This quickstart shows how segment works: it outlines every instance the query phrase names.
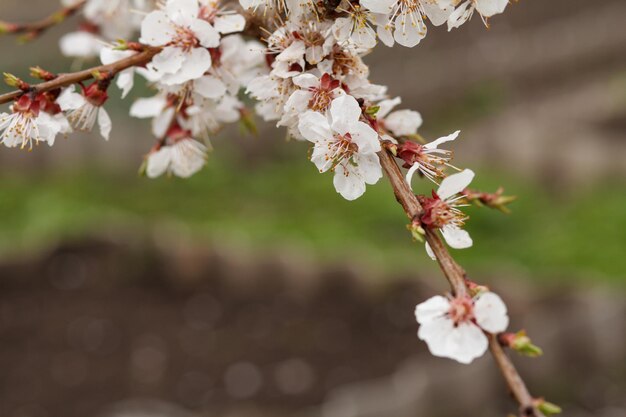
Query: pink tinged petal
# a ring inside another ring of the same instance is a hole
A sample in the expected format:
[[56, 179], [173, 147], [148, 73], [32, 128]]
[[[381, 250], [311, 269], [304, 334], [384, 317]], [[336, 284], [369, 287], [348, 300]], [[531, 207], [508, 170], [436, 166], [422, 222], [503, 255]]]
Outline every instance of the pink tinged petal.
[[393, 133], [398, 136], [408, 136], [417, 133], [418, 128], [422, 125], [422, 118], [419, 112], [411, 110], [401, 110], [391, 113], [385, 120], [385, 126]]
[[168, 0], [166, 6], [167, 17], [177, 24], [183, 26], [189, 25], [192, 20], [198, 18], [199, 8], [198, 0]]
[[130, 109], [130, 114], [132, 117], [143, 118], [154, 117], [163, 112], [164, 109], [167, 103], [166, 97], [159, 95], [149, 98], [142, 98], [135, 101], [132, 105]]
[[446, 339], [445, 356], [464, 364], [468, 364], [485, 353], [488, 347], [488, 339], [479, 327], [471, 323], [460, 323], [448, 334]]
[[170, 164], [171, 160], [171, 148], [166, 146], [162, 148], [155, 152], [153, 152], [148, 156], [146, 170], [146, 175], [150, 178], [155, 178], [161, 175], [166, 172]]
[[228, 14], [230, 15], [219, 16], [215, 18], [214, 25], [215, 29], [219, 32], [223, 34], [227, 34], [232, 33], [239, 32], [243, 30], [245, 26], [245, 19], [242, 15], [238, 14]]
[[185, 59], [180, 69], [174, 75], [168, 75], [162, 79], [162, 82], [167, 85], [172, 85], [181, 84], [188, 81], [194, 80], [201, 77], [211, 68], [212, 62], [210, 54], [208, 50], [204, 48], [194, 48], [185, 55]]
[[209, 48], [218, 47], [220, 42], [220, 37], [219, 33], [211, 24], [204, 20], [194, 19], [189, 25], [189, 27], [193, 32], [196, 37], [202, 46]]
[[358, 147], [358, 154], [371, 154], [380, 151], [381, 147], [378, 135], [375, 130], [365, 123], [359, 121], [348, 126], [353, 141]]
[[437, 259], [435, 254], [432, 248], [428, 242], [425, 242], [425, 248], [426, 252], [430, 259], [431, 259], [434, 261], [438, 260]]
[[185, 60], [185, 52], [181, 48], [170, 46], [165, 48], [152, 59], [151, 66], [153, 70], [162, 76], [166, 74], [173, 74], [180, 70]]
[[141, 35], [140, 42], [146, 44], [153, 46], [160, 46], [168, 44], [176, 35], [175, 27], [171, 24], [170, 20], [164, 12], [160, 11], [153, 11], [144, 18], [141, 25]]
[[479, 326], [486, 331], [493, 333], [499, 333], [505, 331], [509, 323], [506, 306], [502, 299], [496, 294], [492, 292], [483, 293], [475, 302], [474, 307], [474, 315]]
[[308, 111], [301, 116], [298, 124], [298, 128], [303, 137], [313, 143], [324, 142], [332, 139], [333, 136], [329, 126], [327, 118], [323, 115], [317, 112], [312, 111]]
[[354, 158], [362, 177], [366, 184], [374, 185], [383, 177], [382, 170], [377, 153], [364, 155], [360, 154], [355, 155]]
[[206, 75], [194, 81], [194, 91], [203, 97], [211, 99], [216, 99], [222, 97], [226, 92], [226, 85], [220, 80], [214, 76]]
[[101, 135], [105, 140], [109, 140], [110, 134], [112, 127], [112, 122], [107, 112], [104, 107], [100, 107], [98, 111], [98, 120], [99, 130]]
[[490, 17], [496, 14], [503, 13], [505, 9], [508, 4], [509, 0], [475, 0], [475, 5], [476, 9], [482, 16], [486, 17]]
[[382, 13], [387, 14], [391, 12], [393, 8], [398, 2], [400, 0], [361, 0], [360, 4], [367, 9], [375, 13]]
[[445, 225], [441, 230], [443, 236], [449, 246], [456, 249], [464, 249], [468, 248], [472, 246], [473, 242], [468, 232], [455, 226], [449, 225]]
[[450, 308], [450, 304], [447, 298], [440, 296], [434, 296], [417, 305], [415, 309], [415, 316], [418, 323], [423, 324], [431, 321], [437, 318], [445, 316]]
[[454, 141], [459, 135], [461, 130], [457, 130], [457, 131], [449, 135], [442, 137], [439, 138], [425, 145], [424, 144], [424, 148], [429, 149], [436, 149], [439, 145], [450, 141]]
[[333, 183], [337, 192], [348, 201], [353, 201], [363, 195], [366, 189], [365, 183], [362, 177], [355, 171], [351, 165], [345, 166], [341, 164], [335, 168], [335, 174], [333, 179]]
[[473, 179], [475, 174], [471, 169], [466, 169], [461, 172], [447, 177], [442, 181], [437, 191], [437, 193], [441, 199], [445, 200], [457, 194], [466, 188], [470, 184]]
[[357, 101], [353, 96], [345, 95], [334, 99], [331, 103], [330, 110], [332, 121], [332, 130], [342, 135], [349, 133], [349, 127], [359, 120], [362, 111]]

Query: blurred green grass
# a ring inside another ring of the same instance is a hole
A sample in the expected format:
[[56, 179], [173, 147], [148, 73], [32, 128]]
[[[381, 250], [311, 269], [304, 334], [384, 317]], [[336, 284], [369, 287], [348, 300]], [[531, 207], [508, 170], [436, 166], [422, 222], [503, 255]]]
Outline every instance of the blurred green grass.
[[[217, 242], [238, 243], [261, 249], [297, 246], [323, 260], [350, 259], [377, 266], [388, 271], [431, 269], [436, 267], [425, 255], [421, 244], [412, 243], [404, 225], [408, 222], [384, 180], [375, 186], [369, 186], [366, 195], [354, 202], [347, 202], [334, 192], [331, 175], [320, 175], [312, 165], [303, 158], [287, 158], [250, 164], [227, 153], [212, 157], [207, 168], [190, 179], [165, 178], [151, 180], [123, 173], [107, 174], [87, 169], [60, 172], [43, 176], [3, 175], [0, 195], [0, 255], [5, 257], [18, 252], [42, 247], [58, 239], [80, 236], [93, 230], [114, 225], [145, 229], [171, 223], [191, 232], [195, 236]], [[516, 267], [539, 279], [568, 280], [605, 280], [617, 283], [625, 282], [626, 259], [623, 255], [626, 245], [626, 184], [607, 183], [572, 196], [553, 196], [540, 185], [502, 174], [478, 169], [475, 187], [489, 192], [504, 184], [508, 194], [518, 195], [520, 199], [512, 205], [513, 214], [506, 215], [484, 208], [467, 208], [470, 218], [467, 227], [476, 242], [473, 248], [453, 253], [472, 272]], [[420, 192], [427, 192], [429, 186], [424, 183]]]

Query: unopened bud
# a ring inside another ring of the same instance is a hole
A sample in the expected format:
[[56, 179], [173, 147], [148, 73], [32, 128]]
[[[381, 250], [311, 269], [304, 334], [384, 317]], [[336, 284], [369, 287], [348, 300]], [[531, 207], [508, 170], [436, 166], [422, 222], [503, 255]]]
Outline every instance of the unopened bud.
[[407, 226], [407, 230], [411, 233], [412, 237], [415, 241], [424, 242], [425, 231], [421, 225], [419, 221], [415, 220]]
[[515, 196], [509, 196], [503, 195], [504, 190], [501, 186], [495, 193], [488, 193], [470, 189], [466, 189], [462, 192], [468, 202], [480, 207], [485, 206], [498, 210], [506, 214], [510, 214], [510, 210], [507, 206], [518, 198]]
[[365, 109], [365, 113], [370, 116], [373, 117], [375, 117], [379, 111], [380, 110], [380, 106], [370, 106]]
[[31, 77], [38, 79], [40, 79], [46, 81], [50, 81], [58, 77], [54, 74], [50, 72], [45, 70], [38, 66], [35, 67], [31, 67], [30, 69], [30, 73]]
[[488, 287], [484, 285], [478, 284], [468, 279], [465, 280], [466, 285], [468, 288], [472, 297], [476, 297], [479, 295], [490, 291], [489, 287]]
[[530, 357], [536, 357], [540, 356], [544, 353], [541, 348], [533, 344], [530, 338], [526, 334], [525, 330], [521, 330], [516, 333], [504, 333], [499, 336], [500, 342], [505, 346], [509, 347], [514, 350], [520, 354]]
[[535, 405], [538, 410], [548, 417], [553, 415], [562, 413], [562, 409], [558, 405], [549, 402], [542, 398], [537, 398], [539, 399], [535, 399]]
[[4, 74], [3, 72], [4, 82], [11, 87], [17, 88], [22, 90], [25, 91], [29, 89], [30, 85], [22, 80], [16, 76], [12, 74], [8, 73], [5, 72]]
[[258, 129], [252, 113], [245, 107], [240, 109], [240, 126], [242, 130], [246, 133], [256, 136], [258, 135]]

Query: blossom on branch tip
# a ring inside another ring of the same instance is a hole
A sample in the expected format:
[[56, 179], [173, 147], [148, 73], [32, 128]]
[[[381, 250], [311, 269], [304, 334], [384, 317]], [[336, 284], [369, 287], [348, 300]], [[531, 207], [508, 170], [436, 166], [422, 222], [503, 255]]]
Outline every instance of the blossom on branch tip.
[[300, 117], [298, 128], [303, 137], [314, 144], [311, 160], [321, 172], [334, 171], [334, 184], [338, 193], [348, 200], [353, 200], [359, 197], [365, 192], [366, 184], [375, 184], [382, 176], [382, 170], [377, 153], [381, 148], [377, 133], [368, 125], [360, 120], [362, 111], [356, 99], [347, 95], [334, 98], [326, 115], [313, 111], [308, 111]]
[[500, 297], [492, 292], [485, 292], [473, 298], [465, 296], [450, 298], [435, 296], [417, 305], [415, 311], [415, 317], [420, 326], [418, 333], [419, 339], [425, 341], [430, 351], [434, 356], [450, 358], [464, 364], [468, 364], [485, 353], [488, 346], [488, 339], [484, 332], [496, 334], [505, 331], [509, 322], [506, 306]]
[[[0, 142], [8, 147], [18, 147], [32, 149], [33, 141], [36, 143], [45, 142], [52, 147], [57, 134], [62, 133], [69, 133], [71, 130], [64, 116], [60, 113], [60, 109], [47, 97], [43, 93], [33, 97], [29, 94], [22, 95], [11, 107], [12, 113], [0, 113]], [[52, 110], [46, 111], [48, 107], [54, 108]]]

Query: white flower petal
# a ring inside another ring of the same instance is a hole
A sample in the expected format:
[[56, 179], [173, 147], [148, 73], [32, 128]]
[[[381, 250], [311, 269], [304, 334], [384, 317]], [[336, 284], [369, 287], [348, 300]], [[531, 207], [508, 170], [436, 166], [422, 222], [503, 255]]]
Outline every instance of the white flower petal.
[[433, 149], [437, 148], [440, 144], [451, 141], [455, 140], [459, 135], [461, 130], [457, 130], [457, 131], [449, 135], [442, 137], [439, 138], [425, 145], [424, 144], [424, 148], [429, 149]]
[[153, 46], [161, 46], [171, 42], [176, 35], [175, 27], [171, 23], [165, 12], [159, 11], [153, 11], [144, 18], [141, 25], [141, 35], [140, 42], [146, 44]]
[[146, 174], [149, 178], [155, 178], [161, 175], [166, 172], [170, 164], [171, 160], [171, 148], [166, 146], [161, 148], [157, 151], [153, 152], [149, 155], [147, 159]]
[[472, 246], [473, 242], [468, 232], [455, 226], [451, 225], [446, 225], [441, 228], [441, 232], [448, 245], [453, 248], [458, 249], [464, 249], [468, 248]]
[[165, 96], [159, 95], [149, 98], [141, 98], [135, 101], [132, 105], [130, 109], [130, 114], [132, 117], [143, 118], [154, 117], [163, 112], [167, 103]]
[[362, 111], [357, 101], [354, 97], [348, 95], [344, 95], [332, 100], [330, 108], [330, 112], [332, 119], [332, 130], [340, 134], [344, 135], [349, 132], [349, 127], [359, 120]]
[[100, 107], [98, 111], [98, 123], [101, 136], [106, 140], [109, 140], [110, 134], [112, 127], [112, 122], [107, 112], [104, 107]]
[[450, 309], [450, 303], [447, 298], [440, 296], [434, 296], [417, 305], [415, 309], [415, 316], [418, 323], [423, 324], [439, 317], [443, 317]]
[[502, 299], [496, 294], [492, 292], [488, 292], [481, 295], [474, 303], [474, 315], [479, 326], [490, 333], [499, 333], [505, 331], [508, 326], [509, 320], [506, 306]]
[[445, 200], [457, 194], [466, 188], [470, 184], [473, 179], [475, 174], [471, 169], [466, 169], [461, 172], [447, 177], [442, 181], [437, 191], [437, 195], [442, 199]]
[[314, 143], [319, 142], [323, 142], [332, 139], [332, 133], [328, 124], [327, 118], [318, 112], [308, 111], [300, 117], [298, 126], [300, 133], [308, 140]]

